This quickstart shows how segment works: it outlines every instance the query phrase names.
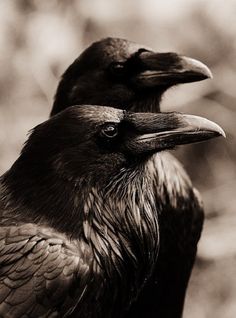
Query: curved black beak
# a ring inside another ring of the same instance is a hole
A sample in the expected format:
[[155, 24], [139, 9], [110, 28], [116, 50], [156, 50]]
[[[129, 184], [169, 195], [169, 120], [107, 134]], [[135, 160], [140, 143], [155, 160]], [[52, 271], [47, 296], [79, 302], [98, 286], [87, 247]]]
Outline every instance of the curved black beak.
[[170, 87], [170, 86], [182, 83], [186, 83], [204, 80], [208, 78], [212, 78], [212, 74], [210, 70], [206, 65], [199, 61], [191, 58], [179, 55], [175, 53], [157, 53], [147, 51], [140, 53], [139, 57], [142, 71], [136, 75], [133, 79], [136, 85], [144, 87], [148, 87], [165, 86]]
[[175, 146], [203, 141], [209, 139], [221, 136], [225, 137], [225, 133], [221, 127], [215, 123], [205, 118], [197, 116], [177, 113], [158, 113], [154, 114], [148, 113], [130, 113], [128, 121], [131, 122], [134, 127], [135, 133], [127, 142], [126, 147], [132, 152], [138, 153], [157, 152], [162, 150], [174, 148]]

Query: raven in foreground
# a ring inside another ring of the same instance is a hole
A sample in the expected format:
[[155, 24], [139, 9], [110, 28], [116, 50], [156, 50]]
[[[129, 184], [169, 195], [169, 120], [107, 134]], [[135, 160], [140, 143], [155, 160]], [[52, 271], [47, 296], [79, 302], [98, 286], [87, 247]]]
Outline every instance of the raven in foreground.
[[[76, 106], [71, 107], [38, 126], [33, 130], [20, 155], [9, 171], [0, 178], [0, 316], [13, 318], [24, 317], [78, 317], [83, 318], [120, 317], [153, 271], [158, 254], [159, 240], [159, 230], [158, 217], [165, 206], [164, 202], [172, 189], [166, 187], [164, 175], [158, 175], [159, 199], [155, 190], [156, 185], [152, 155], [179, 145], [208, 139], [225, 134], [217, 124], [200, 117], [175, 113], [133, 113], [113, 108], [99, 106]], [[191, 188], [186, 188], [186, 196], [194, 196]], [[164, 164], [160, 156], [160, 165]]]
[[[155, 112], [160, 111], [160, 102], [164, 92], [173, 85], [203, 80], [212, 77], [210, 70], [202, 63], [193, 59], [172, 53], [155, 53], [151, 49], [126, 40], [114, 38], [108, 38], [92, 44], [69, 67], [63, 75], [58, 87], [51, 115], [55, 114], [69, 106], [76, 104], [91, 104], [108, 105], [136, 111]], [[152, 171], [155, 182], [153, 191], [155, 192], [157, 208], [161, 204], [159, 220], [161, 244], [158, 261], [152, 277], [147, 282], [140, 296], [129, 312], [128, 317], [150, 317], [179, 318], [182, 314], [186, 290], [196, 254], [197, 244], [201, 234], [203, 219], [203, 211], [200, 197], [180, 163], [168, 152], [164, 152], [152, 158]]]

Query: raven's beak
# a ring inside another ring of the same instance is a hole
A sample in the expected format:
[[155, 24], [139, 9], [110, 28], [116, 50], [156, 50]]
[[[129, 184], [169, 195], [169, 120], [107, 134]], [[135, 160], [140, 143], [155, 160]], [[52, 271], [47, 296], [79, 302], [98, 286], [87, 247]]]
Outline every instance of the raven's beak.
[[139, 87], [147, 87], [165, 86], [169, 87], [176, 84], [194, 82], [203, 80], [208, 78], [212, 78], [212, 74], [208, 67], [201, 62], [197, 60], [187, 57], [179, 55], [175, 53], [157, 53], [144, 51], [139, 56], [139, 62], [141, 66], [141, 72], [135, 75], [133, 79], [134, 83]]
[[145, 113], [130, 113], [129, 121], [131, 122], [135, 129], [135, 133], [127, 142], [127, 148], [132, 152], [138, 153], [153, 152], [157, 152], [166, 149], [171, 149], [178, 145], [193, 143], [202, 141], [220, 136], [225, 136], [223, 129], [215, 123], [202, 117], [177, 113], [159, 113], [155, 114]]

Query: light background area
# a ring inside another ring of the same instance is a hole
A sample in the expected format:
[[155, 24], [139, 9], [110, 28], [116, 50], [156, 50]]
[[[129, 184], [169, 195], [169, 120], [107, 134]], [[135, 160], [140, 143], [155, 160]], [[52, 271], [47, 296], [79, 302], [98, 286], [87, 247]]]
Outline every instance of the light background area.
[[199, 253], [188, 291], [184, 318], [232, 318], [236, 317], [236, 190], [236, 149], [235, 145], [236, 133], [236, 0], [167, 0], [163, 1], [151, 0], [72, 0], [65, 1], [53, 0], [0, 0], [0, 173], [6, 171], [17, 157], [28, 132], [32, 127], [47, 119], [52, 103], [55, 90], [61, 74], [86, 46], [98, 39], [108, 36], [123, 37], [149, 46], [158, 51], [175, 51], [201, 60], [211, 68], [214, 76], [212, 80], [180, 86], [172, 89], [165, 96], [162, 109], [180, 111], [204, 116], [219, 123], [226, 130], [227, 140], [219, 139], [200, 144], [182, 147], [176, 153], [185, 166], [195, 185], [202, 193], [206, 210], [206, 220], [203, 234], [199, 247]]

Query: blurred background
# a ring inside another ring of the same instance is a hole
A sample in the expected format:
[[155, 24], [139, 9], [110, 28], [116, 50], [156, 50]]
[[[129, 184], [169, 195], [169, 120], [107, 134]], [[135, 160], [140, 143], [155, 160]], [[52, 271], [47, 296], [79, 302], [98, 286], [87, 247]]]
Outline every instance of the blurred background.
[[206, 214], [206, 220], [197, 258], [187, 295], [184, 318], [232, 318], [236, 317], [236, 215], [235, 211], [236, 201], [236, 129], [235, 125], [236, 119], [236, 0], [201, 0], [167, 0], [163, 1], [149, 0], [66, 0], [9, 0], [0, 2], [0, 168], [1, 173], [7, 170], [17, 157], [28, 132], [32, 127], [47, 119], [52, 105], [53, 98], [60, 76], [67, 67], [80, 53], [84, 48], [94, 41], [107, 36], [123, 37], [149, 46], [158, 51], [175, 51], [199, 59], [210, 67], [215, 79], [180, 86], [170, 90], [165, 96], [162, 110], [175, 110], [204, 116], [215, 121], [223, 127], [227, 135], [227, 140], [221, 138], [204, 143], [182, 147], [174, 153], [183, 162], [195, 185], [202, 193]]

